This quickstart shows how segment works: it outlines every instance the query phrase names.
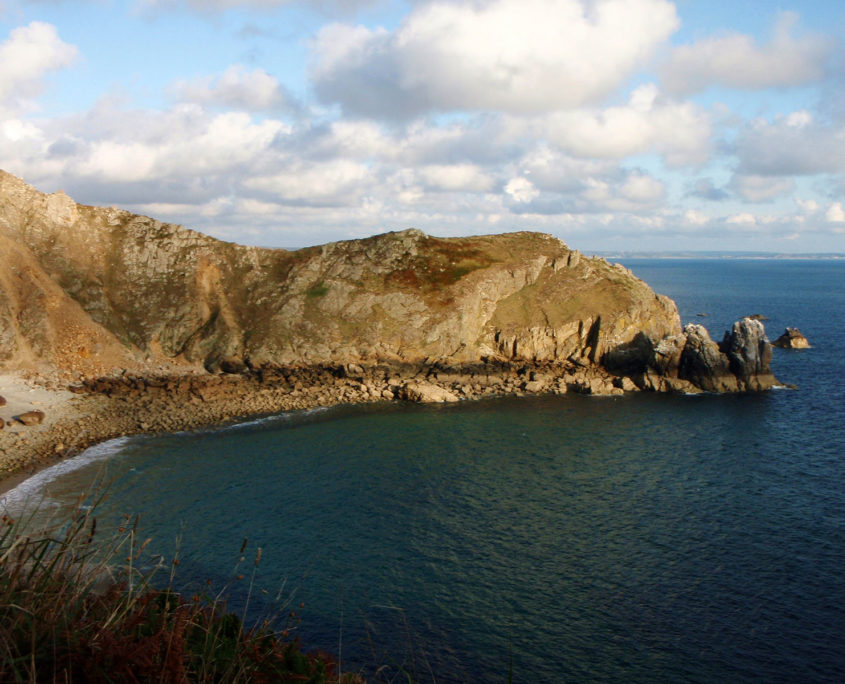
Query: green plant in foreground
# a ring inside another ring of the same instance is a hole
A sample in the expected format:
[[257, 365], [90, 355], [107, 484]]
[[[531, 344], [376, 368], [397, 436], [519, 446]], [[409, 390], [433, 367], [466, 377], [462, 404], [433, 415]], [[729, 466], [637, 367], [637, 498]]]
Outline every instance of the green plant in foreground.
[[[127, 519], [112, 534], [104, 536], [97, 530], [96, 506], [82, 507], [81, 501], [66, 520], [29, 534], [32, 520], [13, 519], [7, 514], [0, 517], [0, 682], [331, 682], [360, 683], [356, 675], [339, 675], [333, 657], [324, 653], [304, 653], [296, 639], [290, 639], [287, 629], [277, 630], [271, 617], [248, 629], [242, 618], [226, 610], [222, 595], [196, 594], [188, 599], [172, 590], [178, 558], [166, 564], [162, 558], [149, 558], [145, 551], [150, 540], [138, 537], [138, 521]], [[167, 589], [156, 588], [154, 580], [168, 569]], [[258, 548], [253, 565], [250, 594], [262, 552]]]

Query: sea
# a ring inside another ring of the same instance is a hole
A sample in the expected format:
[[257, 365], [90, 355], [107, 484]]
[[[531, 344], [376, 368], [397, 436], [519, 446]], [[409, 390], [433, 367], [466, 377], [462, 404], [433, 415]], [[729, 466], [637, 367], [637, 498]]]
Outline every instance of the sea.
[[229, 608], [252, 620], [277, 614], [307, 648], [333, 652], [345, 669], [379, 681], [455, 682], [845, 682], [845, 260], [628, 258], [620, 261], [655, 289], [677, 301], [683, 322], [703, 323], [716, 340], [742, 315], [761, 314], [771, 340], [788, 326], [800, 328], [814, 346], [806, 350], [774, 350], [772, 365], [777, 379], [795, 388], [732, 396], [633, 394], [622, 397], [559, 396], [502, 398], [436, 406], [384, 403], [262, 416], [214, 429], [159, 436], [139, 436], [107, 442], [34, 477], [5, 496], [12, 510], [39, 501], [43, 511], [60, 512], [99, 479], [110, 483], [98, 510], [101, 530], [124, 515], [139, 516], [139, 536], [152, 537], [149, 552], [179, 559], [176, 586], [183, 591], [225, 591]]

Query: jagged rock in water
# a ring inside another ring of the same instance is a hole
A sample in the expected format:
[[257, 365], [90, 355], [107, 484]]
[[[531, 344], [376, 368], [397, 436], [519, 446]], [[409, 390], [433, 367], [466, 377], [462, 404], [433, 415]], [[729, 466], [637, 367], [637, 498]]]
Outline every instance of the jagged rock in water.
[[782, 335], [772, 342], [772, 346], [787, 349], [805, 349], [811, 347], [809, 341], [797, 328], [787, 327]]
[[728, 358], [731, 372], [737, 377], [741, 389], [761, 390], [770, 388], [777, 383], [770, 369], [772, 354], [772, 346], [766, 336], [764, 325], [758, 320], [747, 317], [734, 323], [731, 330], [726, 333], [720, 348]]
[[707, 330], [702, 326], [694, 324], [689, 324], [683, 329], [686, 340], [681, 354], [678, 368], [677, 377], [687, 381], [704, 390], [719, 392], [730, 392], [737, 391], [738, 385], [736, 376], [731, 372], [729, 359], [720, 351], [719, 346], [710, 338]]

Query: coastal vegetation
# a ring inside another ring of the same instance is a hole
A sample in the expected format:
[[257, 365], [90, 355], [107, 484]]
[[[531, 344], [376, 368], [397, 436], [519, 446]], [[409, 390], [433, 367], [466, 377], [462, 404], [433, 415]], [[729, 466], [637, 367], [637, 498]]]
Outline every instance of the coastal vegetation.
[[[180, 559], [151, 556], [148, 552], [150, 541], [140, 535], [138, 519], [127, 516], [105, 535], [98, 525], [97, 500], [90, 506], [82, 498], [68, 516], [33, 531], [33, 514], [13, 518], [7, 513], [0, 517], [0, 682], [148, 682], [343, 682], [347, 684], [363, 681], [355, 674], [339, 674], [336, 661], [330, 654], [304, 651], [296, 637], [299, 606], [289, 606], [290, 597], [276, 596], [274, 611], [250, 625], [246, 619], [249, 597], [240, 615], [226, 609], [226, 586], [216, 591], [210, 584], [189, 596], [173, 591]], [[261, 549], [250, 550], [245, 539], [230, 582], [248, 582], [247, 597], [263, 593], [254, 584], [261, 558]]]

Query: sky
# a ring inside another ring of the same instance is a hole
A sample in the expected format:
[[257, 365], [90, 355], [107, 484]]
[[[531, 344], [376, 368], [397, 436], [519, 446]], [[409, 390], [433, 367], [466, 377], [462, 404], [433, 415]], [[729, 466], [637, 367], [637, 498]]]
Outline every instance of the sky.
[[293, 248], [414, 227], [440, 237], [525, 230], [545, 231], [584, 251], [693, 251], [845, 252], [845, 2], [837, 0], [293, 0], [0, 0], [0, 167], [48, 193], [62, 189], [80, 203], [116, 206], [244, 244]]

